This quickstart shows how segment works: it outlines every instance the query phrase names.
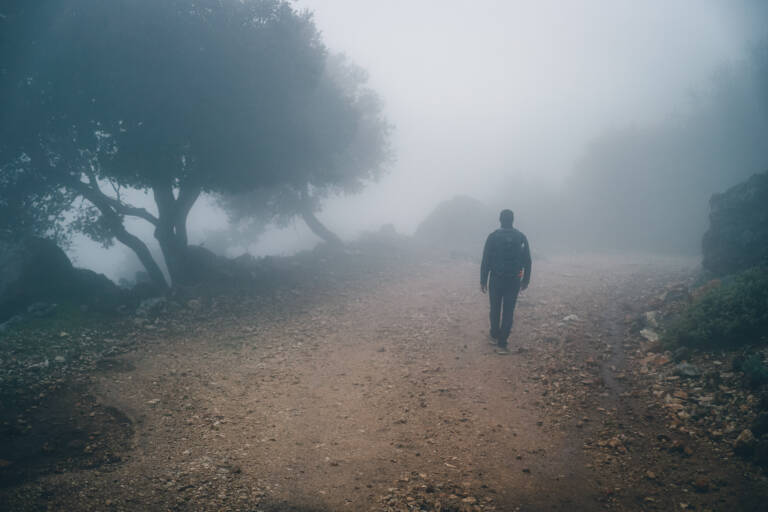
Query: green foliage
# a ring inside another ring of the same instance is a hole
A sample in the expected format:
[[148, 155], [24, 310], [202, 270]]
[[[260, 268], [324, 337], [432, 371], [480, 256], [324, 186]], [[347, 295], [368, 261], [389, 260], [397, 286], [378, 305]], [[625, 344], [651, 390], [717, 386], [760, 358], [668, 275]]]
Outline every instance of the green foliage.
[[[287, 182], [276, 185], [231, 193], [226, 192], [218, 196], [219, 204], [235, 223], [253, 219], [262, 224], [272, 223], [284, 227], [303, 211], [319, 212], [322, 199], [333, 193], [353, 194], [360, 191], [367, 183], [378, 179], [392, 158], [389, 143], [390, 126], [383, 115], [381, 103], [376, 93], [367, 86], [367, 73], [340, 54], [328, 56], [314, 95], [307, 104], [309, 121], [315, 124], [311, 131], [324, 135], [301, 150], [312, 150], [312, 146], [326, 157], [308, 160], [305, 170]], [[330, 134], [325, 124], [336, 123]]]
[[0, 239], [16, 240], [26, 236], [38, 236], [52, 239], [61, 245], [66, 245], [71, 231], [67, 225], [65, 214], [71, 207], [74, 196], [63, 188], [53, 186], [45, 180], [25, 168], [25, 160], [17, 159], [4, 166], [0, 166]]
[[[286, 0], [7, 0], [0, 5], [0, 169], [0, 182], [0, 236], [6, 225], [34, 234], [58, 234], [64, 224], [108, 246], [114, 238], [134, 250], [158, 286], [165, 282], [145, 243], [125, 230], [124, 217], [132, 216], [152, 224], [172, 280], [186, 274], [187, 215], [202, 193], [229, 194], [265, 189], [315, 192], [316, 198], [330, 190], [354, 191], [379, 175], [388, 155], [388, 131], [376, 95], [365, 86], [365, 73], [341, 58], [330, 57], [309, 12], [297, 10]], [[127, 204], [121, 192], [149, 191], [157, 204], [156, 213]]]
[[[50, 1], [39, 3], [22, 2], [3, 15], [2, 28], [10, 33], [0, 55], [4, 63], [0, 86], [6, 108], [0, 127], [0, 151], [14, 157], [25, 152], [35, 170], [55, 178], [79, 177], [81, 168], [98, 155], [97, 174], [126, 186], [145, 189], [160, 181], [193, 181], [206, 190], [233, 189], [281, 180], [303, 170], [304, 158], [325, 155], [294, 150], [303, 142], [316, 140], [306, 126], [312, 120], [308, 100], [317, 90], [326, 52], [309, 14], [296, 13], [287, 3], [276, 0], [227, 1], [209, 0], [117, 0], [106, 2], [95, 0]], [[330, 124], [347, 114], [339, 111]], [[338, 134], [336, 125], [327, 130]]]
[[758, 387], [767, 383], [768, 383], [768, 368], [765, 364], [760, 356], [756, 354], [751, 354], [742, 361], [739, 368], [744, 374], [747, 384], [752, 387]]
[[79, 304], [65, 303], [58, 304], [52, 315], [41, 317], [27, 316], [18, 324], [14, 328], [15, 332], [25, 331], [42, 330], [49, 331], [57, 334], [63, 332], [71, 333], [82, 329], [96, 326], [101, 322], [113, 320], [111, 316], [97, 311], [89, 310], [83, 310]]
[[736, 275], [721, 286], [710, 291], [692, 304], [679, 315], [668, 322], [664, 336], [664, 343], [669, 346], [682, 345], [703, 348], [732, 348], [764, 341], [768, 336], [768, 267], [756, 267]]

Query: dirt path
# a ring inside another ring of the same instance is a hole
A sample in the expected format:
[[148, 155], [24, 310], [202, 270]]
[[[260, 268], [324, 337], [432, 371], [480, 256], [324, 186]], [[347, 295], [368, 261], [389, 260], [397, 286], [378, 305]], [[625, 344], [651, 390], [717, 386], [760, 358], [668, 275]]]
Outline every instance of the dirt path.
[[29, 509], [158, 510], [414, 510], [598, 510], [617, 505], [612, 499], [617, 471], [629, 472], [631, 455], [611, 467], [597, 466], [586, 444], [620, 413], [624, 352], [621, 326], [624, 314], [683, 266], [680, 262], [642, 260], [633, 262], [593, 259], [537, 263], [532, 287], [520, 298], [511, 344], [513, 355], [497, 356], [487, 340], [487, 297], [479, 293], [476, 264], [444, 262], [414, 277], [384, 280], [323, 301], [313, 301], [294, 315], [241, 317], [236, 324], [203, 326], [194, 335], [142, 347], [93, 377], [89, 391], [98, 402], [123, 412], [133, 423], [133, 448], [122, 455], [122, 462], [91, 470], [49, 475], [15, 494]]

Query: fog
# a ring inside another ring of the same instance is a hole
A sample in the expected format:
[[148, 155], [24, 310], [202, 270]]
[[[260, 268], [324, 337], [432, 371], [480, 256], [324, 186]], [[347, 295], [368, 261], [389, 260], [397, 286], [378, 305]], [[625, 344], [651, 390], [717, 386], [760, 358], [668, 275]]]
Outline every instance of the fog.
[[[748, 27], [749, 4], [710, 2], [475, 2], [470, 10], [465, 2], [349, 2], [335, 1], [305, 1], [300, 4], [312, 9], [330, 47], [344, 51], [370, 72], [372, 85], [381, 92], [396, 128], [395, 140], [398, 162], [384, 182], [355, 199], [327, 207], [327, 218], [343, 222], [345, 208], [351, 201], [356, 209], [365, 212], [371, 203], [382, 206], [365, 213], [371, 224], [393, 220], [398, 228], [408, 231], [440, 200], [458, 192], [490, 199], [499, 186], [511, 187], [517, 178], [555, 182], [568, 175], [590, 140], [614, 126], [651, 123], [685, 107], [692, 94], [703, 94], [717, 67], [743, 57], [765, 27]], [[385, 205], [393, 194], [398, 195], [398, 207], [387, 210]]]
[[768, 487], [768, 0], [0, 0], [0, 510], [388, 511], [401, 510], [766, 510]]
[[[496, 208], [509, 207], [518, 212], [518, 224], [528, 231], [534, 247], [584, 246], [606, 238], [603, 233], [571, 238], [557, 226], [575, 221], [569, 207], [592, 203], [590, 183], [583, 178], [601, 166], [600, 145], [614, 147], [616, 133], [656, 133], [662, 139], [687, 133], [686, 128], [672, 129], [670, 125], [697, 126], [706, 115], [710, 124], [717, 125], [717, 79], [726, 73], [739, 88], [749, 59], [766, 35], [767, 8], [763, 2], [667, 1], [510, 2], [301, 0], [294, 5], [311, 11], [329, 51], [343, 53], [369, 73], [369, 85], [382, 97], [386, 118], [393, 126], [392, 147], [395, 158], [386, 175], [357, 194], [330, 197], [317, 216], [345, 240], [391, 222], [399, 232], [410, 234], [440, 201], [467, 194]], [[735, 148], [723, 144], [721, 164], [735, 154], [745, 157], [728, 169], [724, 164], [710, 172], [719, 178], [703, 180], [702, 189], [687, 195], [688, 181], [680, 181], [680, 203], [693, 202], [686, 214], [694, 220], [674, 223], [677, 228], [690, 230], [683, 242], [668, 249], [694, 253], [705, 225], [708, 196], [768, 167], [768, 159], [760, 139]], [[313, 246], [318, 240], [298, 218], [283, 229], [270, 229], [256, 242], [241, 247], [255, 254], [287, 254]], [[108, 257], [92, 243], [79, 238], [72, 251], [77, 263], [116, 276], [130, 267], [133, 256], [119, 248], [110, 250]], [[226, 227], [226, 218], [209, 199], [198, 202], [189, 220], [191, 242], [204, 243], [206, 232]], [[728, 121], [745, 131], [765, 129], [768, 111], [757, 104], [761, 90], [745, 92], [744, 105], [755, 105]], [[685, 147], [696, 152], [697, 144], [717, 144], [717, 135], [711, 135], [708, 143], [700, 137]], [[592, 226], [604, 212], [593, 211], [578, 218]], [[681, 159], [674, 148], [669, 158], [685, 167], [698, 163]], [[648, 249], [665, 249], [662, 241], [653, 239]], [[581, 186], [584, 197], [574, 200], [572, 191]], [[648, 142], [644, 148], [653, 154], [655, 146]], [[652, 208], [649, 203], [639, 203], [638, 209]], [[725, 107], [719, 113], [734, 114]]]

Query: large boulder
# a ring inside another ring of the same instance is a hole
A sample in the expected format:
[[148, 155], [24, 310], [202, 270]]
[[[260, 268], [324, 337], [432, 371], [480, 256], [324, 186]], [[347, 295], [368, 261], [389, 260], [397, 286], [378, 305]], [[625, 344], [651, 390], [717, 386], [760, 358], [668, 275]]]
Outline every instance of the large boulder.
[[710, 201], [710, 226], [703, 238], [703, 267], [717, 275], [731, 274], [758, 265], [768, 264], [768, 172], [754, 175], [747, 181], [735, 186], [720, 194], [713, 195]]
[[102, 309], [112, 308], [119, 304], [122, 294], [118, 287], [104, 276], [88, 270], [75, 268], [62, 249], [50, 240], [34, 237], [28, 237], [18, 242], [0, 241], [0, 322], [18, 313], [22, 313], [31, 305], [37, 303], [67, 302], [86, 305]]
[[186, 261], [186, 279], [181, 286], [196, 286], [203, 285], [212, 289], [227, 289], [241, 287], [247, 287], [251, 285], [252, 276], [248, 269], [244, 267], [242, 259], [233, 260], [219, 256], [204, 247], [190, 244], [187, 248]]
[[468, 255], [480, 257], [486, 237], [492, 231], [498, 228], [498, 213], [480, 201], [466, 196], [457, 196], [452, 199], [441, 202], [417, 228], [415, 232], [415, 237], [418, 242], [442, 252], [455, 255]]

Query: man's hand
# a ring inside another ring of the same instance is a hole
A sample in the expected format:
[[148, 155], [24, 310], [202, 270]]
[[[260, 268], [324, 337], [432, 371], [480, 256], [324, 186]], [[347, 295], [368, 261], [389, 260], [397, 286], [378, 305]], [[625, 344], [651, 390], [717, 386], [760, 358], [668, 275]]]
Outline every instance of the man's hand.
[[487, 287], [486, 283], [481, 282], [481, 291], [484, 295], [485, 294], [487, 290]]

